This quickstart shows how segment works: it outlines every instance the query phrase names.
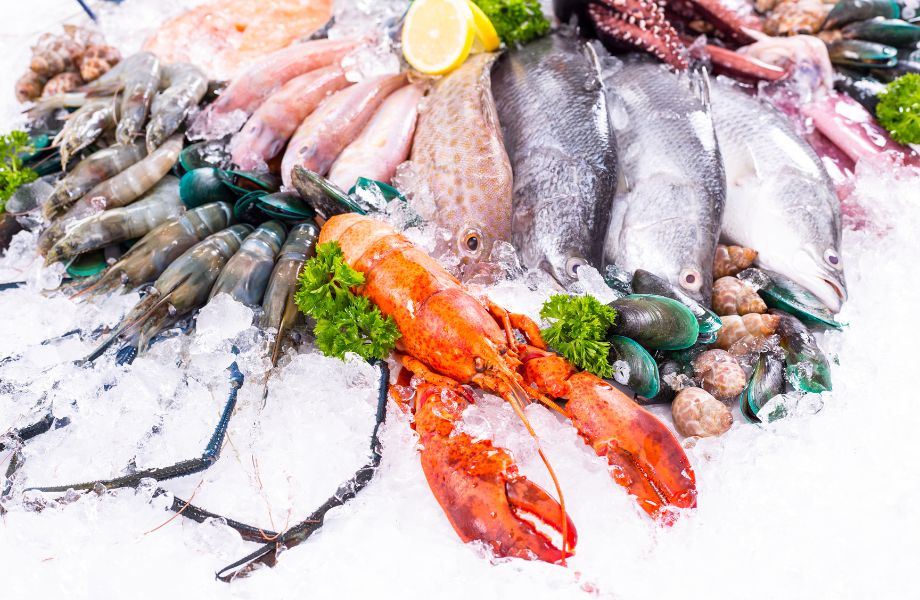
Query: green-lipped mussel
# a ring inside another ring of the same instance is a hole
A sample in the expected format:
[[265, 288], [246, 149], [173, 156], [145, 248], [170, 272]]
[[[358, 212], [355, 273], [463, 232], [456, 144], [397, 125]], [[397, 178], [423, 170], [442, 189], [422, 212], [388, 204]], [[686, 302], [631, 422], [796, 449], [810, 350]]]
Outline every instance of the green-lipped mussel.
[[757, 291], [768, 307], [782, 310], [809, 324], [836, 329], [842, 329], [842, 325], [834, 319], [834, 315], [814, 294], [790, 279], [776, 272], [755, 268], [748, 268], [737, 275], [738, 278], [752, 285]]
[[772, 308], [769, 313], [780, 317], [777, 333], [780, 339], [780, 344], [786, 354], [786, 379], [797, 389], [805, 392], [818, 393], [832, 390], [830, 367], [827, 359], [819, 347], [814, 337], [803, 323], [792, 315]]
[[219, 169], [215, 167], [202, 167], [186, 172], [180, 180], [180, 196], [184, 204], [189, 208], [194, 208], [211, 202], [224, 201], [233, 203], [244, 195], [257, 190], [272, 193], [278, 191], [280, 186], [280, 181], [272, 175]]
[[851, 23], [845, 26], [841, 32], [845, 39], [853, 39], [879, 43], [901, 48], [913, 48], [920, 40], [920, 27], [899, 19], [889, 19], [878, 17], [868, 20]]
[[676, 287], [665, 280], [645, 270], [637, 269], [633, 274], [631, 286], [636, 294], [652, 294], [669, 298], [678, 301], [689, 309], [697, 320], [699, 327], [700, 342], [715, 341], [716, 332], [722, 327], [722, 322], [716, 314], [709, 310]]
[[616, 321], [610, 331], [610, 335], [619, 335], [631, 338], [646, 348], [660, 350], [676, 350], [690, 347], [696, 343], [699, 336], [699, 325], [696, 318], [690, 310], [678, 301], [663, 296], [644, 294], [634, 294], [611, 302], [610, 306], [617, 311]]
[[867, 68], [892, 68], [898, 64], [897, 49], [891, 46], [867, 41], [851, 39], [842, 39], [827, 44], [827, 49], [832, 63], [836, 66]]
[[617, 335], [609, 336], [610, 348], [610, 360], [614, 367], [614, 379], [618, 382], [628, 386], [640, 396], [647, 398], [654, 398], [659, 392], [659, 374], [657, 365], [654, 359], [640, 344], [629, 338]]
[[764, 420], [771, 422], [785, 416], [785, 408], [780, 403], [762, 418], [758, 415], [770, 400], [784, 392], [786, 385], [784, 374], [784, 361], [773, 353], [765, 352], [760, 354], [754, 365], [752, 377], [741, 395], [739, 405], [742, 415], [750, 422], [758, 423]]
[[893, 19], [899, 18], [901, 13], [899, 4], [894, 0], [841, 0], [831, 9], [822, 26], [823, 30], [837, 29], [852, 22], [861, 21], [878, 17]]

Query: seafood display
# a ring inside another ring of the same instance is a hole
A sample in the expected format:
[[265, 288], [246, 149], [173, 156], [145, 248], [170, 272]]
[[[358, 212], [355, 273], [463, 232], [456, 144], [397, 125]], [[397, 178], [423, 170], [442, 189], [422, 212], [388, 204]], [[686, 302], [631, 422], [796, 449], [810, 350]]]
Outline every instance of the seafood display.
[[[0, 510], [24, 497], [147, 486], [203, 471], [218, 462], [240, 390], [255, 423], [297, 357], [320, 354], [378, 374], [376, 419], [368, 462], [305, 520], [278, 533], [174, 499], [171, 510], [200, 522], [211, 519], [264, 546], [219, 572], [226, 581], [310, 538], [329, 510], [350, 500], [377, 474], [384, 448], [377, 437], [388, 407], [403, 412], [401, 442], [411, 439], [441, 521], [486, 556], [567, 564], [586, 532], [565, 503], [573, 465], [609, 474], [610, 493], [627, 493], [638, 517], [663, 528], [697, 514], [696, 462], [716, 448], [708, 438], [814, 412], [833, 399], [832, 372], [846, 361], [828, 353], [850, 318], [842, 245], [844, 229], [885, 236], [864, 206], [858, 216], [847, 202], [860, 170], [883, 169], [911, 178], [920, 168], [910, 106], [901, 106], [895, 131], [875, 108], [898, 101], [890, 81], [915, 73], [920, 102], [920, 28], [889, 0], [762, 0], [730, 3], [719, 0], [555, 0], [548, 16], [532, 0], [416, 0], [409, 6], [349, 6], [322, 0], [281, 0], [269, 3], [216, 0], [174, 17], [147, 40], [142, 51], [123, 57], [94, 30], [72, 26], [37, 39], [27, 73], [15, 84], [26, 128], [0, 143], [0, 255], [8, 246], [35, 263], [0, 291], [25, 286], [80, 313], [79, 329], [34, 344], [51, 348], [81, 342], [78, 369], [141, 373], [165, 346], [173, 372], [214, 367], [187, 346], [210, 308], [240, 307], [243, 332], [220, 342], [230, 394], [203, 455], [165, 467], [139, 468], [132, 460], [118, 476], [72, 484], [42, 481], [20, 457], [50, 426], [9, 427], [14, 451], [0, 490]], [[65, 427], [64, 407], [42, 397], [28, 412]], [[578, 440], [581, 462], [555, 460], [559, 440]], [[25, 349], [0, 358], [0, 367], [27, 365]], [[493, 429], [484, 414], [499, 410], [515, 418]], [[117, 318], [89, 323], [119, 303]], [[79, 400], [68, 400], [67, 414], [79, 414]], [[54, 352], [42, 358], [54, 378]], [[347, 383], [360, 389], [367, 373]]]

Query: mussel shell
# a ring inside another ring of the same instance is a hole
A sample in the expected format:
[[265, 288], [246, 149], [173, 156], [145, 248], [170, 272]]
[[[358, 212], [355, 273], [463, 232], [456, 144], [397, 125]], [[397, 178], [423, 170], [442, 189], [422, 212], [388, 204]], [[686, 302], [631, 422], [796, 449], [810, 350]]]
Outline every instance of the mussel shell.
[[904, 48], [910, 48], [920, 42], [920, 27], [899, 19], [889, 19], [878, 17], [873, 19], [851, 23], [845, 26], [841, 31], [844, 38], [862, 40]]
[[233, 193], [224, 183], [224, 178], [221, 177], [222, 170], [212, 167], [203, 167], [189, 171], [180, 179], [180, 198], [187, 208], [194, 208], [210, 203], [220, 201], [231, 202], [235, 201], [238, 195]]
[[842, 329], [842, 324], [836, 321], [832, 312], [811, 292], [790, 279], [776, 272], [754, 268], [749, 268], [738, 274], [738, 278], [751, 284], [757, 291], [768, 307], [778, 309], [790, 314], [807, 323], [823, 327]]
[[269, 173], [261, 173], [250, 171], [226, 170], [217, 171], [227, 187], [240, 196], [253, 191], [264, 191], [270, 193], [276, 192], [280, 189], [281, 181], [278, 177]]
[[842, 0], [835, 5], [828, 14], [822, 26], [823, 30], [836, 29], [853, 22], [866, 20], [878, 17], [896, 19], [900, 17], [900, 7], [895, 0]]
[[292, 182], [302, 199], [318, 213], [326, 219], [338, 214], [353, 212], [360, 214], [367, 214], [367, 210], [358, 204], [355, 200], [329, 181], [316, 173], [295, 165], [292, 174]]
[[659, 393], [659, 376], [658, 367], [654, 359], [643, 347], [633, 340], [622, 336], [609, 336], [610, 348], [610, 362], [622, 361], [628, 366], [628, 373], [617, 372], [616, 365], [614, 379], [620, 383], [628, 386], [640, 396], [647, 398], [654, 398]]
[[633, 294], [633, 290], [629, 273], [612, 264], [608, 264], [604, 269], [603, 278], [607, 286], [614, 292], [621, 297]]
[[617, 312], [615, 323], [610, 331], [610, 335], [619, 335], [631, 338], [646, 348], [660, 350], [676, 350], [690, 347], [696, 343], [699, 335], [699, 325], [696, 318], [690, 310], [678, 301], [663, 296], [643, 294], [634, 294], [609, 303]]
[[673, 285], [667, 281], [645, 270], [637, 269], [632, 277], [632, 289], [639, 294], [654, 294], [670, 298], [679, 302], [688, 308], [698, 320], [700, 335], [705, 335], [707, 339], [711, 337], [715, 339], [714, 334], [722, 327], [722, 323], [718, 316]]
[[862, 40], [844, 39], [827, 44], [827, 48], [832, 64], [837, 65], [864, 68], [892, 68], [898, 64], [897, 49], [891, 46]]
[[289, 222], [294, 221], [302, 221], [307, 219], [311, 219], [317, 214], [300, 196], [297, 192], [277, 192], [275, 193], [258, 196], [256, 202], [258, 209], [270, 217]]
[[91, 276], [101, 272], [108, 266], [106, 260], [104, 249], [98, 250], [86, 253], [79, 256], [66, 267], [66, 272], [74, 278], [82, 278]]
[[[359, 177], [354, 185], [348, 192], [348, 196], [354, 196], [363, 192], [368, 192], [380, 197], [387, 203], [395, 199], [406, 201], [405, 197], [394, 187], [385, 183], [375, 180], [362, 177]], [[376, 209], [383, 210], [384, 206], [380, 206]]]
[[874, 68], [869, 70], [869, 74], [882, 82], [888, 83], [906, 74], [920, 74], [920, 51], [915, 51], [901, 50], [898, 54], [898, 63], [894, 67], [886, 68]]
[[30, 135], [28, 145], [30, 152], [20, 153], [19, 157], [27, 166], [32, 161], [42, 156], [49, 147], [51, 143], [51, 139], [47, 133], [39, 133], [34, 135]]
[[226, 140], [212, 140], [192, 144], [183, 149], [180, 153], [177, 166], [177, 170], [181, 169], [181, 174], [200, 168], [209, 167], [221, 169], [227, 169], [230, 165], [231, 158], [226, 146]]
[[[739, 405], [742, 414], [748, 421], [758, 423], [762, 421], [758, 414], [768, 401], [784, 392], [786, 384], [784, 374], [784, 365], [782, 360], [771, 353], [761, 353], [755, 364], [752, 376], [740, 398]], [[785, 416], [785, 409], [779, 406], [767, 416], [768, 423]]]
[[770, 309], [767, 313], [782, 316], [777, 330], [780, 340], [780, 344], [786, 355], [786, 378], [796, 389], [804, 392], [819, 393], [832, 390], [830, 367], [827, 359], [819, 347], [814, 337], [803, 323], [793, 316], [777, 309]]
[[25, 214], [37, 209], [47, 201], [53, 191], [54, 187], [50, 184], [42, 179], [38, 179], [29, 183], [20, 186], [7, 201], [5, 207], [5, 211], [12, 215], [20, 215]]

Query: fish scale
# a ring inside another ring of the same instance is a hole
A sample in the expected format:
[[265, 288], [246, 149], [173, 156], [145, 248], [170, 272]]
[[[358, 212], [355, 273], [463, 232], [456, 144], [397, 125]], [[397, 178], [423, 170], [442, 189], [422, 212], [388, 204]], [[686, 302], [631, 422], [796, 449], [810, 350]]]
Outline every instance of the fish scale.
[[493, 89], [506, 147], [514, 173], [512, 241], [519, 252], [524, 266], [545, 269], [564, 285], [575, 281], [577, 267], [586, 262], [600, 268], [603, 255], [604, 236], [609, 222], [610, 207], [617, 187], [617, 143], [612, 131], [596, 56], [591, 48], [571, 37], [555, 34], [510, 52], [499, 60], [492, 77]]
[[713, 260], [719, 235], [725, 198], [725, 175], [711, 115], [705, 103], [705, 82], [699, 74], [678, 75], [655, 63], [629, 61], [606, 75], [604, 82], [613, 92], [609, 101], [621, 104], [627, 119], [618, 119], [616, 133], [621, 146], [621, 167], [625, 181], [614, 200], [605, 248], [605, 260], [631, 273], [638, 269], [646, 270], [664, 279], [698, 301], [708, 304], [711, 294]]
[[483, 53], [472, 56], [459, 68], [439, 81], [421, 109], [411, 157], [421, 181], [426, 183], [434, 199], [435, 209], [433, 219], [440, 225], [450, 230], [462, 256], [469, 261], [487, 257], [495, 240], [511, 241], [512, 171], [503, 143], [491, 91], [490, 69], [498, 55]]

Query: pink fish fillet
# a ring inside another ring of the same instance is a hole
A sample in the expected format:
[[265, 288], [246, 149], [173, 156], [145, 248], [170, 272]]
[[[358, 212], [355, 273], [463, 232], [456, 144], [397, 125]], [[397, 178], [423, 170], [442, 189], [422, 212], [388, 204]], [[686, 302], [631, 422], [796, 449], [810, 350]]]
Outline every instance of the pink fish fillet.
[[397, 166], [408, 158], [414, 134], [418, 111], [418, 105], [424, 93], [423, 87], [417, 83], [403, 87], [389, 96], [357, 138], [343, 150], [330, 169], [328, 179], [342, 189], [348, 190], [360, 176], [390, 184], [396, 170]]
[[236, 77], [213, 104], [200, 114], [191, 127], [191, 135], [197, 138], [205, 137], [210, 139], [238, 131], [247, 118], [257, 109], [264, 100], [293, 78], [310, 71], [338, 62], [360, 43], [361, 39], [347, 38], [336, 40], [317, 40], [289, 46], [268, 55]]
[[315, 70], [296, 77], [288, 82], [261, 105], [231, 142], [230, 149], [233, 163], [245, 170], [266, 170], [267, 162], [279, 154], [298, 126], [327, 96], [349, 85], [341, 66], [333, 65]]
[[353, 85], [338, 92], [326, 100], [302, 122], [290, 142], [283, 158], [281, 172], [284, 184], [290, 186], [293, 167], [298, 165], [322, 175], [326, 174], [333, 163], [345, 147], [355, 139], [387, 97], [406, 82], [406, 74], [398, 74], [376, 78]]

